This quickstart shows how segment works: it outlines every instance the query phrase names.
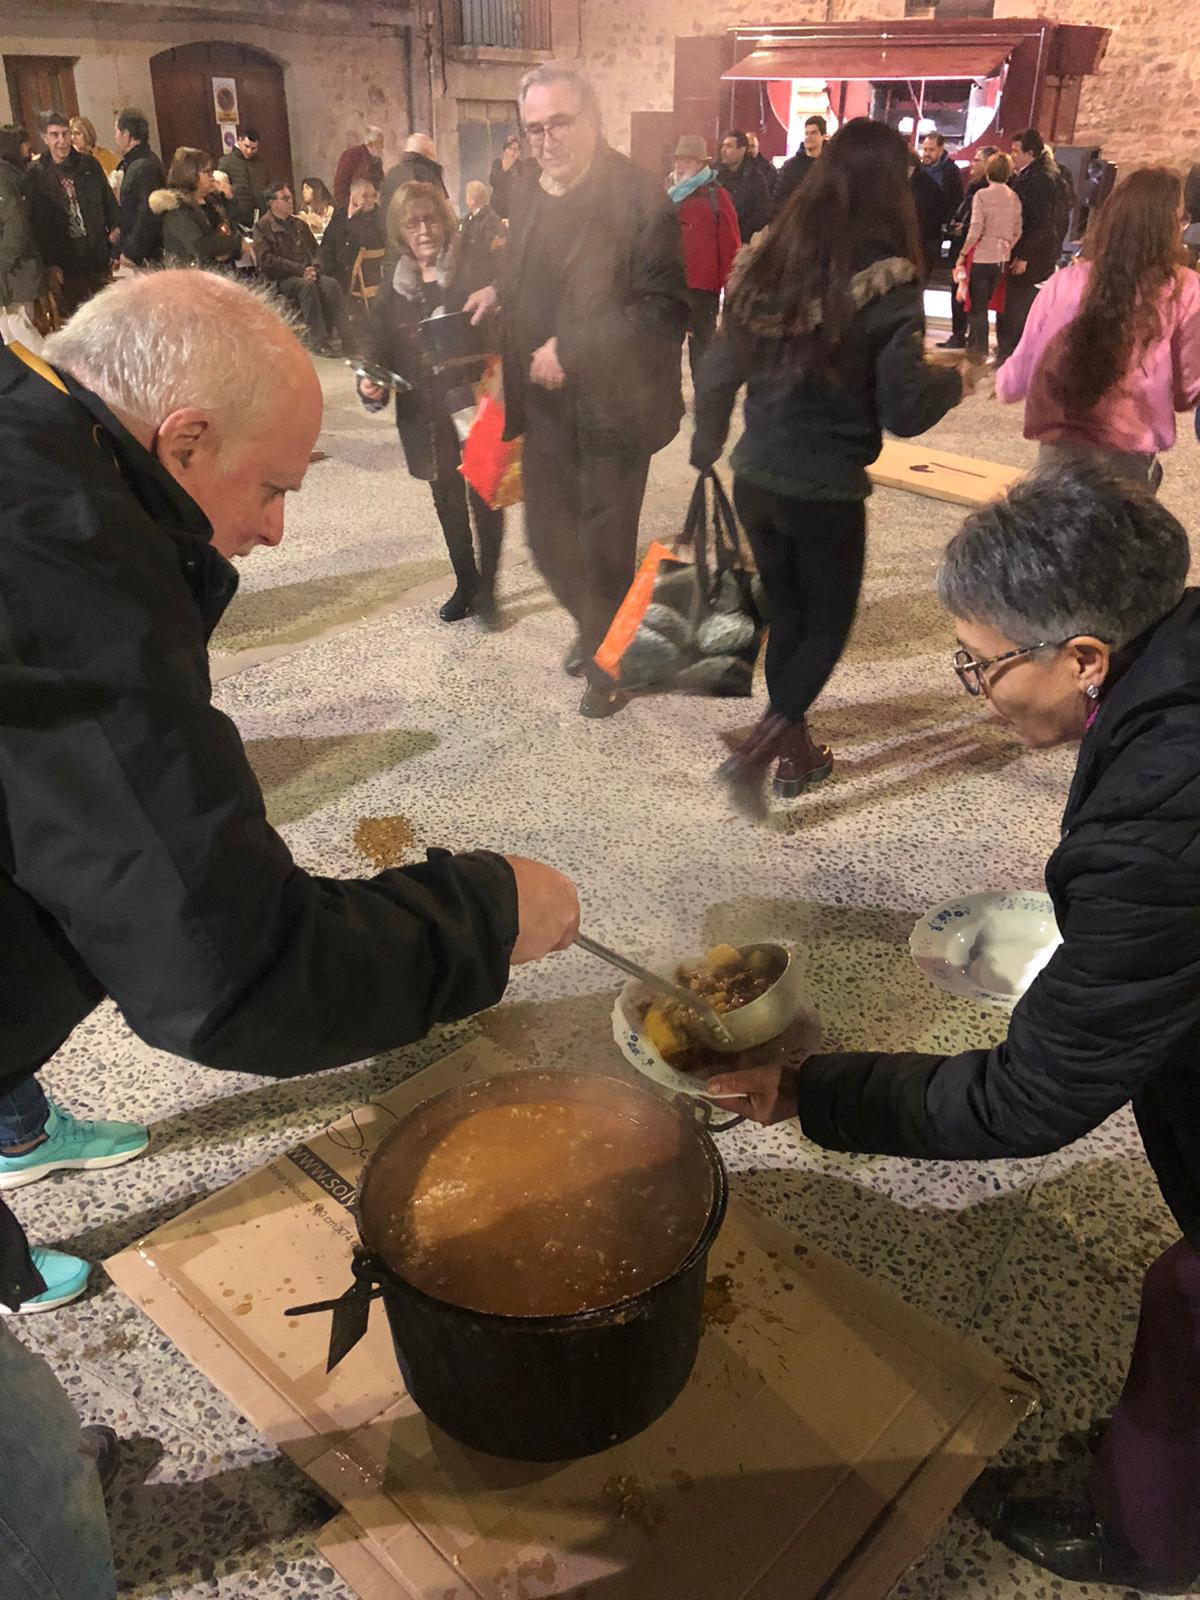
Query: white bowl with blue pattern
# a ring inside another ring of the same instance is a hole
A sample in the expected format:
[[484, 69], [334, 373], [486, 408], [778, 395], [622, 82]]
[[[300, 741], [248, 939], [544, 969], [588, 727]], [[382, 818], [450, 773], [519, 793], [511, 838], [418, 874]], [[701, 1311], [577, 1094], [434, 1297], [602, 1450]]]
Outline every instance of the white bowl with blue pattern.
[[926, 977], [947, 992], [1010, 1012], [1051, 958], [1061, 941], [1049, 895], [1034, 891], [982, 891], [931, 909], [915, 926], [909, 942], [913, 961]]

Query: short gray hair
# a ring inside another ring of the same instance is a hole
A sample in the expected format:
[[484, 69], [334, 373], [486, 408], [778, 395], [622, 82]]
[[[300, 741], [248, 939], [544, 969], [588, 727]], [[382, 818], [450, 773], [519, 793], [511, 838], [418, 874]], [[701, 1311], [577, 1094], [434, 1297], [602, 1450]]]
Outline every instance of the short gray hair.
[[1118, 478], [1099, 466], [1078, 464], [1042, 470], [1021, 481], [1004, 497], [972, 514], [948, 546], [937, 577], [940, 602], [953, 616], [990, 625], [1020, 646], [1058, 642], [1082, 635], [1095, 636], [1119, 649], [1167, 615], [1183, 597], [1190, 561], [1189, 537], [1177, 519], [1145, 488]]
[[522, 78], [518, 90], [518, 104], [523, 113], [524, 102], [529, 90], [535, 87], [547, 87], [556, 83], [565, 83], [572, 89], [580, 112], [590, 114], [599, 128], [602, 120], [598, 96], [591, 82], [578, 71], [564, 63], [547, 62], [531, 70]]
[[190, 267], [145, 273], [114, 283], [77, 310], [65, 327], [45, 340], [45, 359], [70, 373], [108, 405], [154, 429], [176, 410], [191, 406], [211, 414], [224, 453], [262, 435], [293, 380], [287, 369], [300, 349], [292, 319], [277, 298], [253, 291], [217, 274]]

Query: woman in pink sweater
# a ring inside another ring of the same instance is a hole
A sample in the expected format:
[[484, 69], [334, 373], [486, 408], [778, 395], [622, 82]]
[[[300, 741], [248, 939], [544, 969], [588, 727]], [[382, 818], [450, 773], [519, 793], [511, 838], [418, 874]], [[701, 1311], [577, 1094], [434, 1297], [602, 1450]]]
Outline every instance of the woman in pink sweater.
[[1084, 258], [1052, 276], [1039, 291], [1018, 348], [997, 373], [997, 395], [1004, 403], [1026, 399], [1024, 435], [1039, 442], [1041, 460], [1099, 459], [1119, 473], [1156, 488], [1162, 474], [1156, 456], [1175, 442], [1175, 412], [1192, 410], [1200, 397], [1200, 277], [1184, 264], [1182, 183], [1171, 169], [1156, 167], [1135, 171], [1114, 190], [1085, 241]]
[[1022, 208], [1020, 198], [1008, 184], [1014, 170], [1012, 160], [1006, 153], [997, 151], [990, 156], [985, 167], [987, 184], [975, 194], [968, 232], [964, 241], [960, 266], [955, 268], [955, 275], [962, 286], [968, 309], [967, 351], [975, 360], [986, 360], [989, 343], [988, 308], [1005, 273], [1013, 248], [1022, 231]]

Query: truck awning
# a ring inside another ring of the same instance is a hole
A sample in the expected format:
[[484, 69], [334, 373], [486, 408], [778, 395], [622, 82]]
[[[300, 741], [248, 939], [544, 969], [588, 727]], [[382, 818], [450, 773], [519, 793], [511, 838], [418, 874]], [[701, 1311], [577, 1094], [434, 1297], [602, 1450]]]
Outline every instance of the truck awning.
[[1000, 68], [1024, 36], [996, 37], [976, 42], [945, 43], [880, 37], [876, 40], [783, 42], [777, 45], [761, 45], [722, 74], [724, 80], [779, 80], [794, 79], [831, 80], [963, 80], [989, 77]]

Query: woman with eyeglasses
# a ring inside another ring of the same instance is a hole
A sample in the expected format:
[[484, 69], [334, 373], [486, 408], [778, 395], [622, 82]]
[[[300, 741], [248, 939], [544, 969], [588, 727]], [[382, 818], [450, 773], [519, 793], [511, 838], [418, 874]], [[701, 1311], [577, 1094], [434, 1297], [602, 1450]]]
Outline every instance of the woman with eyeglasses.
[[1163, 473], [1157, 456], [1176, 442], [1175, 412], [1192, 410], [1200, 399], [1200, 279], [1189, 267], [1182, 234], [1186, 218], [1181, 180], [1171, 168], [1151, 167], [1133, 172], [1114, 189], [1087, 233], [1080, 260], [1054, 274], [1038, 292], [1018, 347], [997, 373], [996, 392], [1001, 402], [1025, 401], [1024, 437], [1038, 441], [1043, 462], [1083, 457], [1103, 460], [1114, 470], [1156, 487]]
[[1081, 744], [1059, 841], [1045, 872], [1063, 942], [1013, 1010], [1008, 1037], [996, 1047], [953, 1054], [817, 1054], [787, 1067], [728, 1074], [707, 1083], [709, 1095], [749, 1095], [752, 1116], [765, 1124], [797, 1116], [803, 1136], [831, 1150], [953, 1160], [1035, 1157], [1063, 1148], [1131, 1102], [1145, 1150], [1183, 1237], [1151, 1266], [1144, 1280], [1139, 1331], [1124, 1393], [1103, 1432], [1083, 1497], [1007, 1500], [992, 1530], [1019, 1553], [1071, 1580], [1194, 1590], [1200, 1569], [1200, 592], [1186, 587], [1190, 555], [1186, 531], [1147, 491], [1091, 465], [1043, 470], [969, 518], [947, 549], [937, 585], [959, 635], [953, 670], [999, 721], [1030, 747]]
[[[438, 610], [442, 621], [455, 622], [474, 616], [488, 630], [499, 626], [495, 589], [504, 528], [504, 512], [490, 507], [460, 475], [461, 447], [453, 412], [474, 404], [470, 385], [480, 377], [482, 359], [473, 365], [442, 365], [422, 344], [417, 326], [442, 313], [460, 312], [468, 295], [482, 286], [462, 251], [457, 219], [444, 195], [431, 184], [410, 181], [395, 191], [387, 216], [388, 241], [396, 261], [394, 273], [382, 283], [372, 304], [367, 340], [368, 361], [399, 376], [410, 385], [395, 394], [396, 421], [409, 473], [428, 482], [455, 576], [456, 588]], [[358, 394], [368, 408], [377, 412], [388, 402], [389, 387], [363, 376], [358, 381]]]
[[722, 454], [738, 392], [745, 385], [745, 432], [732, 454], [735, 505], [752, 545], [772, 615], [765, 665], [770, 708], [718, 774], [738, 808], [755, 817], [765, 816], [765, 781], [772, 766], [775, 798], [792, 799], [833, 770], [832, 752], [812, 739], [806, 718], [841, 657], [856, 613], [865, 557], [867, 468], [880, 455], [883, 428], [907, 438], [930, 429], [963, 397], [964, 373], [925, 360], [924, 267], [908, 173], [909, 150], [902, 136], [882, 124], [859, 117], [835, 134], [758, 246], [739, 256], [726, 290], [724, 326], [711, 345], [697, 379], [692, 465], [703, 472]]

